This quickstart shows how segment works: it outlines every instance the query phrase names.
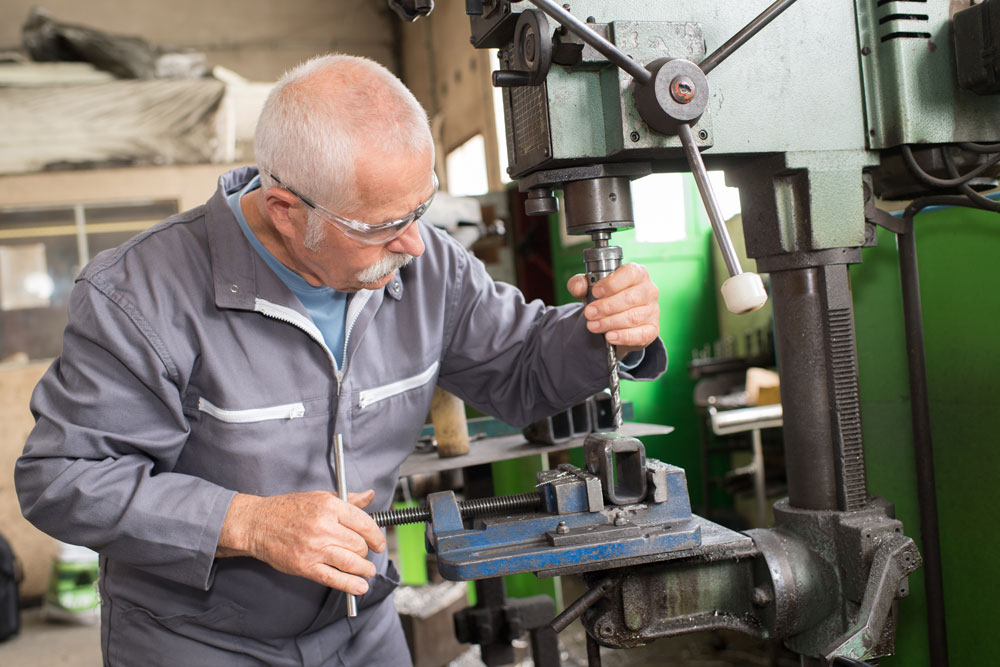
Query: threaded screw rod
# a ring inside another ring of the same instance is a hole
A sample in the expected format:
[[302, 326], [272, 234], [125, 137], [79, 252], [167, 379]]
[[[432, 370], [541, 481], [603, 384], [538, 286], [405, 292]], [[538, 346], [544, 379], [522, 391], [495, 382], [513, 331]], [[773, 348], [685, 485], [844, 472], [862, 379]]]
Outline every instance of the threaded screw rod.
[[[461, 517], [466, 518], [487, 516], [522, 511], [533, 511], [541, 508], [543, 500], [541, 493], [536, 491], [527, 493], [457, 501]], [[431, 521], [431, 510], [426, 504], [419, 507], [390, 510], [373, 513], [372, 517], [379, 527], [403, 525]]]

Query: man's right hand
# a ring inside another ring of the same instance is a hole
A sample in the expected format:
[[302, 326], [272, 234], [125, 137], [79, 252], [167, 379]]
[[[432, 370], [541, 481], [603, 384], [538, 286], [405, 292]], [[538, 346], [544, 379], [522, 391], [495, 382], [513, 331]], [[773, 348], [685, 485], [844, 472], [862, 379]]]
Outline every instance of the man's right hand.
[[236, 494], [225, 517], [216, 553], [217, 557], [248, 556], [261, 560], [281, 572], [307, 578], [329, 587], [357, 595], [368, 592], [368, 583], [364, 580], [376, 574], [375, 565], [365, 558], [370, 549], [381, 553], [385, 548], [385, 537], [372, 518], [362, 510], [374, 499], [374, 490], [349, 495], [350, 502], [344, 502], [334, 493], [316, 490], [266, 497]]

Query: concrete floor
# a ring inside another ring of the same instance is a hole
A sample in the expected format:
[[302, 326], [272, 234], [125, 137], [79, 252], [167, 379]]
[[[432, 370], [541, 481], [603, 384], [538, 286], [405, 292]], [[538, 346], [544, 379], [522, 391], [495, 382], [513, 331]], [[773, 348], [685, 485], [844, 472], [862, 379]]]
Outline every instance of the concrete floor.
[[[602, 649], [602, 667], [648, 667], [668, 665], [672, 667], [794, 667], [799, 661], [781, 650], [772, 657], [770, 649], [761, 643], [734, 633], [700, 633], [695, 635], [658, 640], [649, 646], [625, 651]], [[74, 625], [47, 621], [38, 607], [22, 612], [22, 628], [20, 634], [0, 645], [0, 667], [101, 667], [99, 627]], [[560, 635], [563, 667], [587, 667], [583, 628], [576, 621]], [[482, 667], [477, 646], [452, 663], [449, 667]], [[530, 658], [525, 658], [516, 667], [533, 667]], [[530, 655], [530, 649], [523, 643], [520, 655]]]
[[21, 618], [21, 632], [16, 636], [0, 644], [0, 664], [4, 667], [100, 667], [102, 663], [99, 625], [74, 625], [49, 621], [44, 618], [40, 606], [23, 610]]

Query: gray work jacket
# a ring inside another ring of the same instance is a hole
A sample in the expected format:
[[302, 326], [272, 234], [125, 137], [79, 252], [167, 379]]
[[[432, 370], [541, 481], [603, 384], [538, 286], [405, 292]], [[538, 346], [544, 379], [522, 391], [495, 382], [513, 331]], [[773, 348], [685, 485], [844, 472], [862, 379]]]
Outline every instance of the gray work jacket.
[[[426, 251], [381, 290], [356, 292], [348, 303], [345, 363], [341, 370], [302, 305], [250, 246], [224, 197], [244, 186], [257, 172], [245, 167], [221, 176], [217, 193], [205, 205], [170, 218], [115, 249], [101, 253], [84, 270], [73, 289], [63, 351], [36, 388], [30, 405], [37, 421], [14, 473], [24, 515], [41, 529], [62, 540], [91, 547], [102, 554], [103, 642], [106, 663], [117, 664], [347, 664], [377, 655], [379, 619], [346, 620], [342, 594], [305, 579], [283, 574], [252, 558], [214, 558], [219, 534], [230, 501], [237, 491], [264, 496], [314, 489], [336, 490], [332, 437], [343, 434], [350, 488], [376, 490], [369, 512], [389, 508], [400, 466], [412, 450], [425, 419], [436, 383], [485, 413], [521, 426], [573, 404], [607, 386], [603, 338], [587, 332], [580, 306], [551, 307], [525, 302], [516, 288], [490, 280], [482, 264], [443, 232], [421, 225]], [[358, 607], [389, 614], [394, 576], [384, 554], [370, 554], [379, 573]], [[665, 370], [666, 354], [659, 340], [629, 377], [653, 379]]]

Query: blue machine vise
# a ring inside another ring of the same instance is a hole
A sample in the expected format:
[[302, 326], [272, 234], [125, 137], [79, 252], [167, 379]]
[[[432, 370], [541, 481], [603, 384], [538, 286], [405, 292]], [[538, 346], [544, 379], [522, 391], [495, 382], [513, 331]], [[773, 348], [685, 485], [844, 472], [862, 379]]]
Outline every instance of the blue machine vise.
[[685, 474], [681, 468], [646, 458], [643, 444], [636, 439], [612, 433], [592, 433], [585, 442], [586, 471], [568, 464], [536, 474], [542, 512], [473, 518], [471, 528], [466, 528], [459, 503], [452, 491], [431, 494], [428, 498], [431, 520], [429, 525], [430, 541], [437, 554], [440, 573], [450, 580], [474, 580], [525, 572], [543, 574], [604, 569], [628, 564], [637, 559], [695, 548], [701, 545], [701, 521], [691, 513]]

